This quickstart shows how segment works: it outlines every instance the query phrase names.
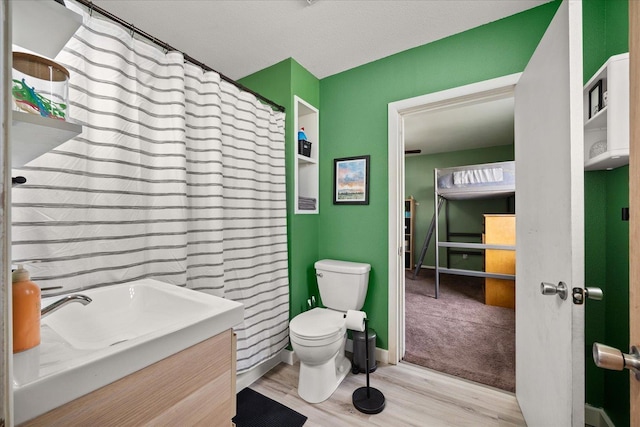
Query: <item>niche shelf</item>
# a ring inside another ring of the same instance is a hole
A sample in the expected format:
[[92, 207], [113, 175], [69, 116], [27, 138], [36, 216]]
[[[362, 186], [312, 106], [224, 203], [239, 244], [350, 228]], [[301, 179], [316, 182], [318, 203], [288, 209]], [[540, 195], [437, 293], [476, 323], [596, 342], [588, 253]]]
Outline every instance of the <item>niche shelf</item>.
[[[297, 214], [317, 214], [319, 211], [319, 110], [297, 96], [294, 96], [294, 159], [295, 157], [294, 168], [295, 193], [294, 200], [295, 206], [293, 211]], [[302, 126], [307, 137], [307, 141], [311, 142], [311, 148], [309, 157], [300, 153], [298, 146], [298, 132]], [[315, 200], [315, 206], [308, 204], [309, 199]], [[306, 202], [301, 202], [301, 198], [305, 198]]]
[[[584, 152], [585, 170], [610, 170], [628, 164], [629, 154], [629, 54], [625, 53], [613, 56], [602, 66], [586, 84], [583, 91], [584, 113]], [[590, 117], [589, 104], [590, 91], [598, 82], [602, 81], [602, 93], [607, 93], [607, 103], [598, 111]]]

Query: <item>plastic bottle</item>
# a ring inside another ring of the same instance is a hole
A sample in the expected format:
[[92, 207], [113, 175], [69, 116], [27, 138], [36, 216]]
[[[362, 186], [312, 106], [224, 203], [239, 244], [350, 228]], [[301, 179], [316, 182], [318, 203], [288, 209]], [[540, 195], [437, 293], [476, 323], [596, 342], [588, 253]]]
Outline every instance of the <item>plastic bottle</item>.
[[20, 264], [17, 270], [13, 271], [12, 276], [13, 328], [13, 352], [15, 353], [30, 349], [40, 344], [40, 326], [41, 304], [40, 289], [34, 282], [30, 281], [30, 273]]
[[303, 127], [302, 126], [298, 132], [298, 140], [301, 141], [306, 141], [307, 139], [307, 137], [305, 132]]

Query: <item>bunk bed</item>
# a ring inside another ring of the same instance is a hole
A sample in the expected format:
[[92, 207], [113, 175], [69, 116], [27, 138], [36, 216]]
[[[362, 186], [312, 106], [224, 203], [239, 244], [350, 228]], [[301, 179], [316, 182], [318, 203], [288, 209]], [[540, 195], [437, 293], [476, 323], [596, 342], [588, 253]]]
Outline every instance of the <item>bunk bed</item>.
[[435, 234], [435, 297], [439, 298], [439, 275], [443, 273], [488, 278], [515, 280], [515, 276], [511, 274], [491, 273], [480, 271], [446, 268], [439, 265], [439, 248], [450, 248], [484, 250], [488, 249], [503, 250], [515, 250], [515, 246], [477, 243], [468, 243], [444, 241], [439, 241], [438, 218], [441, 207], [446, 200], [460, 200], [484, 198], [495, 198], [510, 197], [515, 195], [515, 161], [509, 161], [438, 169], [434, 169], [434, 214], [414, 274], [415, 279], [423, 262], [431, 237]]

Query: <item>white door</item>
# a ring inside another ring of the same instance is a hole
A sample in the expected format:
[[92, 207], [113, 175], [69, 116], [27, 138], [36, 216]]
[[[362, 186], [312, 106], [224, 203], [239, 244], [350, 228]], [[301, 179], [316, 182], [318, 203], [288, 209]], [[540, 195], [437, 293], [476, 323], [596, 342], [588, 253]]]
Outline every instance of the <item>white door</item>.
[[[582, 11], [581, 1], [565, 0], [561, 5], [517, 85], [515, 95], [515, 133], [517, 242], [516, 249], [516, 395], [528, 426], [584, 426], [584, 306], [572, 304], [571, 287], [584, 287], [584, 239], [582, 93]], [[568, 294], [566, 301], [555, 295], [541, 295], [541, 282], [566, 283]]]

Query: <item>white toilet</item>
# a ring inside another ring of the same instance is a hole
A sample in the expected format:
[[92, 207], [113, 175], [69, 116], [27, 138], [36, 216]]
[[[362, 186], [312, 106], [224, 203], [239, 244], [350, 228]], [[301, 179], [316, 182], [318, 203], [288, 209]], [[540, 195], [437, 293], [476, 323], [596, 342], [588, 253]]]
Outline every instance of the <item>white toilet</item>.
[[290, 339], [294, 351], [300, 360], [300, 367], [298, 391], [299, 396], [309, 403], [319, 403], [329, 398], [351, 369], [351, 362], [345, 357], [346, 329], [345, 313], [349, 310], [360, 310], [364, 303], [367, 291], [370, 268], [369, 264], [332, 260], [325, 259], [315, 262], [315, 268], [320, 295], [323, 303], [328, 308], [314, 308], [297, 316], [291, 320], [289, 325]]

